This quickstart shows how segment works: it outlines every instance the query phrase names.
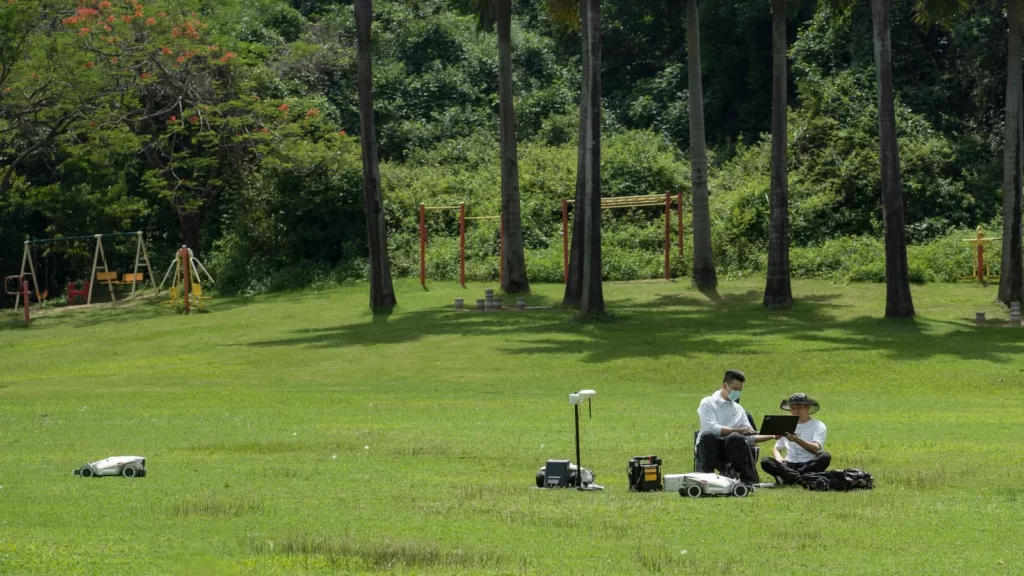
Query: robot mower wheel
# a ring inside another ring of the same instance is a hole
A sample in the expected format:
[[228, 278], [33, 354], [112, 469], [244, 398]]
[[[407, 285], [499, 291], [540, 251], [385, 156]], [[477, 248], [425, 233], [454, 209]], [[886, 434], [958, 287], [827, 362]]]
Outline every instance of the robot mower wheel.
[[122, 471], [123, 477], [128, 478], [134, 478], [137, 474], [137, 470], [131, 466], [126, 466]]
[[747, 486], [743, 484], [738, 484], [732, 489], [733, 496], [741, 498], [748, 496], [749, 490]]
[[93, 471], [90, 467], [87, 466], [82, 468], [80, 472], [80, 476], [84, 478], [88, 478], [94, 476], [94, 472]]
[[[698, 485], [694, 484], [690, 484], [685, 490], [686, 495], [692, 498], [698, 498], [702, 496], [703, 492], [702, 488]], [[680, 491], [682, 496], [683, 489], [681, 489]]]

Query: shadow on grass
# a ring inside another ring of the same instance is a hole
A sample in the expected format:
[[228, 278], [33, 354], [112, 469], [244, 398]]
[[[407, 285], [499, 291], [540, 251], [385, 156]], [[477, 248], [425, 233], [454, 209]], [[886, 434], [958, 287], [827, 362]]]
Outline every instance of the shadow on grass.
[[[169, 319], [180, 317], [166, 302], [168, 297], [165, 292], [157, 296], [148, 296], [122, 300], [115, 303], [108, 302], [98, 302], [91, 306], [78, 305], [73, 307], [50, 305], [41, 310], [34, 306], [30, 311], [33, 329], [44, 329], [54, 327], [84, 328], [103, 324], [165, 317]], [[205, 302], [206, 312], [221, 313], [252, 304], [254, 299], [250, 297], [219, 297], [215, 296]], [[16, 315], [5, 309], [0, 315], [0, 331], [19, 328], [24, 329], [25, 324], [20, 311]], [[276, 296], [274, 302], [298, 302], [302, 300], [302, 295]]]
[[[583, 361], [599, 363], [623, 358], [685, 356], [708, 353], [768, 353], [764, 343], [770, 337], [820, 344], [820, 351], [868, 350], [881, 351], [891, 360], [912, 360], [943, 355], [1005, 363], [1024, 351], [1024, 332], [994, 328], [977, 328], [969, 324], [920, 319], [892, 320], [871, 317], [839, 318], [839, 294], [804, 295], [790, 310], [767, 310], [761, 305], [762, 293], [754, 290], [739, 294], [723, 294], [711, 299], [698, 293], [661, 294], [650, 300], [609, 299], [606, 306], [613, 312], [614, 322], [581, 324], [570, 321], [574, 312], [557, 308], [522, 312], [511, 311], [490, 313], [456, 312], [446, 307], [397, 313], [385, 322], [377, 320], [317, 329], [297, 330], [282, 338], [252, 342], [244, 345], [259, 347], [300, 346], [320, 348], [409, 343], [436, 336], [500, 336], [509, 343], [504, 350], [510, 354], [583, 354]], [[549, 298], [540, 305], [558, 305]]]

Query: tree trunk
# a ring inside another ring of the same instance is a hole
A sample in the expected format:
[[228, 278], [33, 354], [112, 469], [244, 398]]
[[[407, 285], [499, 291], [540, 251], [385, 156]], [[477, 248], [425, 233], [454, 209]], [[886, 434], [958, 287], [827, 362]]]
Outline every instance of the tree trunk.
[[905, 235], [904, 206], [897, 142], [892, 81], [890, 33], [891, 0], [871, 0], [874, 52], [878, 90], [878, 105], [882, 200], [885, 244], [886, 292], [886, 317], [893, 318], [913, 317], [915, 313], [911, 295]]
[[513, 98], [513, 80], [511, 62], [511, 0], [497, 0], [496, 5], [496, 24], [498, 36], [499, 60], [499, 78], [501, 149], [501, 212], [504, 234], [504, 253], [502, 281], [502, 289], [507, 293], [517, 293], [530, 291], [526, 269], [519, 190], [516, 125]]
[[697, 0], [687, 0], [687, 39], [689, 94], [689, 121], [691, 166], [693, 225], [693, 281], [700, 290], [714, 290], [717, 286], [717, 277], [712, 249], [708, 183], [707, 182], [707, 160], [704, 125], [700, 51], [699, 16], [697, 8]]
[[787, 0], [772, 0], [773, 75], [772, 110], [772, 122], [770, 231], [769, 236], [767, 281], [763, 301], [764, 306], [770, 308], [788, 308], [793, 304], [790, 276], [788, 204], [788, 181], [787, 86], [787, 53], [786, 12]]
[[357, 33], [357, 65], [361, 147], [362, 145], [364, 203], [367, 221], [368, 242], [370, 257], [370, 309], [387, 309], [397, 305], [390, 270], [387, 248], [387, 233], [383, 210], [375, 127], [372, 86], [372, 0], [355, 0], [355, 10]]
[[588, 44], [587, 14], [589, 13], [587, 0], [582, 0], [580, 4], [580, 12], [583, 40], [579, 130], [578, 137], [578, 159], [576, 188], [573, 206], [573, 218], [568, 276], [566, 281], [563, 306], [578, 308], [582, 303], [583, 275], [583, 253], [585, 221], [586, 145], [590, 100], [589, 92], [591, 71]]
[[583, 316], [604, 312], [601, 252], [601, 194], [602, 190], [601, 171], [601, 126], [602, 114], [601, 99], [602, 95], [601, 68], [601, 0], [583, 0], [587, 7], [584, 25], [587, 29], [585, 48], [589, 56], [588, 118], [586, 124], [585, 176], [584, 204], [585, 208], [583, 254], [582, 296], [579, 313]]
[[1006, 304], [1024, 299], [1024, 253], [1022, 247], [1022, 203], [1021, 172], [1022, 168], [1021, 127], [1022, 87], [1022, 64], [1021, 57], [1022, 43], [1021, 6], [1019, 1], [1009, 0], [1007, 6], [1009, 32], [1008, 39], [1007, 79], [1004, 136], [1003, 219], [1001, 275], [998, 296], [999, 300]]
[[194, 256], [199, 260], [201, 253], [201, 230], [206, 216], [202, 210], [187, 211], [179, 210], [179, 217], [180, 237], [183, 245], [192, 250]]

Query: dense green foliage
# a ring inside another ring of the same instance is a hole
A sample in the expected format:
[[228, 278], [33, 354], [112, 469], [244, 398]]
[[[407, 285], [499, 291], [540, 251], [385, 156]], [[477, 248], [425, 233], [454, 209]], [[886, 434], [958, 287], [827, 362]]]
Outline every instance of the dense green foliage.
[[[1024, 560], [1008, 541], [1024, 510], [1019, 479], [1024, 342], [1018, 329], [1003, 328], [1008, 313], [994, 302], [996, 288], [964, 284], [915, 287], [919, 317], [903, 323], [876, 318], [885, 290], [880, 284], [837, 285], [808, 279], [793, 283], [797, 305], [790, 311], [766, 311], [760, 304], [762, 280], [722, 280], [721, 302], [713, 303], [683, 283], [606, 283], [604, 291], [617, 322], [580, 325], [564, 310], [482, 314], [452, 312], [452, 298], [482, 293], [489, 284], [435, 285], [427, 292], [410, 279], [396, 281], [400, 307], [386, 319], [366, 311], [366, 285], [210, 301], [210, 314], [177, 317], [151, 301], [84, 311], [45, 311], [27, 331], [10, 310], [0, 311], [0, 419], [4, 424], [0, 465], [0, 572], [13, 575], [178, 574], [222, 575], [450, 574], [662, 574], [762, 576], [766, 574], [1021, 574]], [[859, 493], [810, 493], [800, 488], [761, 490], [746, 499], [690, 500], [673, 493], [630, 493], [625, 463], [637, 454], [658, 454], [667, 473], [690, 472], [697, 403], [718, 388], [725, 366], [746, 371], [743, 404], [759, 421], [796, 390], [818, 398], [834, 467], [860, 467], [876, 475], [876, 489]], [[573, 415], [566, 394], [585, 387], [596, 389], [592, 419], [581, 419], [582, 464], [594, 471], [604, 493], [534, 489], [534, 472], [549, 458], [573, 458]], [[81, 479], [70, 472], [91, 460], [123, 453], [147, 457], [147, 478]], [[558, 303], [562, 286], [533, 283], [530, 305]], [[724, 517], [781, 529], [738, 529]], [[993, 326], [974, 327], [974, 311], [987, 311]]]
[[[158, 264], [196, 226], [200, 245], [228, 290], [257, 291], [302, 284], [318, 277], [360, 275], [365, 267], [365, 221], [361, 208], [353, 13], [348, 2], [162, 0], [138, 9], [145, 16], [167, 13], [167, 20], [113, 22], [111, 49], [103, 48], [103, 31], [86, 21], [69, 24], [79, 5], [67, 0], [18, 0], [0, 4], [0, 177], [12, 175], [0, 198], [0, 274], [16, 272], [23, 239], [130, 229], [146, 229]], [[492, 34], [478, 33], [471, 0], [375, 0], [375, 88], [384, 193], [395, 274], [415, 274], [418, 258], [415, 206], [467, 202], [471, 215], [496, 215], [498, 203], [497, 46]], [[924, 29], [912, 21], [912, 0], [893, 1], [893, 60], [909, 239], [914, 245], [967, 234], [966, 229], [999, 218], [1006, 28], [1001, 1], [984, 0], [950, 30]], [[837, 274], [831, 267], [797, 265], [803, 255], [856, 238], [864, 246], [877, 247], [881, 224], [874, 76], [867, 2], [842, 15], [814, 2], [793, 2], [791, 12], [790, 202], [796, 275]], [[763, 270], [767, 242], [771, 46], [768, 2], [707, 0], [701, 3], [706, 124], [712, 163], [710, 177], [716, 262], [729, 274]], [[605, 196], [688, 191], [685, 25], [682, 3], [659, 0], [604, 1]], [[561, 278], [560, 199], [574, 192], [580, 73], [579, 32], [551, 21], [545, 0], [519, 0], [514, 18], [513, 51], [528, 271], [538, 281]], [[657, 209], [606, 212], [605, 276], [617, 280], [660, 276], [662, 226]], [[430, 276], [453, 279], [457, 266], [457, 231], [453, 215], [431, 215]], [[469, 229], [469, 277], [492, 278], [497, 275], [497, 231], [485, 220]], [[967, 272], [932, 260], [919, 262], [919, 279], [952, 279]], [[174, 36], [172, 26], [201, 21], [196, 38]], [[878, 278], [843, 264], [843, 279]], [[88, 274], [70, 263], [58, 283]], [[877, 271], [883, 254], [869, 250], [865, 266]], [[687, 274], [688, 263], [675, 261], [675, 274]], [[120, 16], [132, 2], [110, 8]]]

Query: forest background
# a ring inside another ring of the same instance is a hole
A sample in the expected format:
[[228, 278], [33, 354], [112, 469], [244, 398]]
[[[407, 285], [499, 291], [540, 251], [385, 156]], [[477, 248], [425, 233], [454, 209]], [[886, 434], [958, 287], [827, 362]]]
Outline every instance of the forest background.
[[[145, 230], [157, 269], [168, 264], [172, 249], [184, 241], [199, 248], [222, 290], [247, 294], [365, 277], [367, 254], [356, 84], [355, 25], [351, 4], [301, 0], [132, 2], [112, 21], [65, 0], [0, 0], [0, 275], [17, 274], [24, 240], [130, 230]], [[471, 0], [377, 0], [374, 4], [374, 86], [383, 193], [393, 274], [404, 277], [418, 273], [418, 205], [465, 203], [470, 216], [497, 215], [499, 205], [497, 44], [494, 35], [478, 31]], [[965, 240], [980, 223], [997, 236], [1000, 226], [1007, 31], [1004, 2], [980, 1], [948, 30], [924, 27], [913, 20], [913, 0], [892, 1], [893, 74], [912, 282], [953, 281], [969, 273], [973, 254]], [[852, 281], [884, 281], [875, 79], [869, 6], [861, 2], [844, 14], [813, 2], [790, 3], [789, 181], [793, 276]], [[702, 62], [714, 253], [720, 275], [739, 276], [764, 272], [768, 242], [771, 96], [771, 20], [768, 1], [703, 0], [701, 7]], [[603, 17], [604, 197], [683, 192], [685, 205], [690, 187], [685, 5], [661, 0], [605, 0]], [[551, 21], [545, 0], [519, 0], [513, 16], [513, 58], [524, 235], [529, 279], [545, 283], [562, 281], [561, 200], [575, 193], [580, 75], [580, 31]], [[664, 224], [659, 208], [604, 211], [603, 275], [611, 281], [661, 277]], [[458, 218], [455, 211], [430, 213], [429, 277], [454, 280], [458, 271]], [[37, 257], [53, 285], [87, 278], [93, 245], [83, 240], [45, 248]], [[467, 231], [468, 275], [472, 281], [497, 278], [499, 234], [496, 221], [479, 220]], [[129, 268], [135, 245], [125, 242], [108, 247], [113, 268]], [[691, 267], [688, 237], [683, 258], [673, 256], [673, 275], [686, 277]], [[196, 95], [194, 108], [182, 108], [176, 91]], [[179, 173], [169, 176], [165, 168], [172, 153]], [[143, 66], [163, 67], [156, 82]]]

